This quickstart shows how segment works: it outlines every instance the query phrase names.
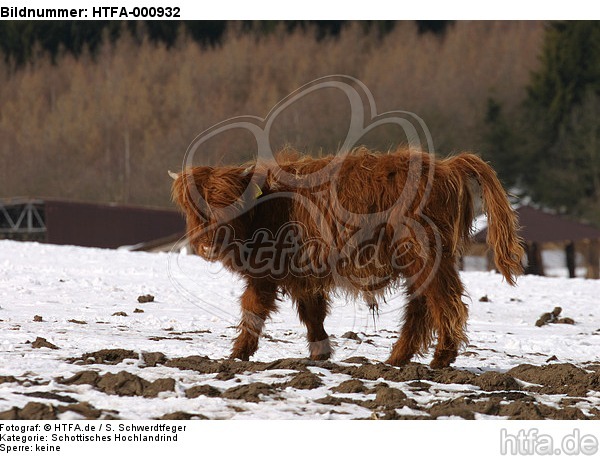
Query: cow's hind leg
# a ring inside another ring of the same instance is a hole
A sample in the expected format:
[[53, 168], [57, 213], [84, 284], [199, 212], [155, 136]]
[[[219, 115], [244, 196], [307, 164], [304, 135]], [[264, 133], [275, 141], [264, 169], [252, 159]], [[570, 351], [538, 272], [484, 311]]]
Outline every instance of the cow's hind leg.
[[277, 285], [266, 280], [260, 280], [250, 279], [241, 298], [242, 317], [238, 327], [239, 334], [235, 340], [232, 352], [230, 357], [246, 360], [255, 353], [258, 347], [258, 342], [266, 320], [272, 312], [276, 310], [276, 301]]
[[428, 310], [425, 296], [421, 295], [413, 295], [413, 287], [409, 287], [409, 301], [405, 309], [403, 325], [399, 339], [395, 343], [387, 363], [397, 366], [401, 366], [409, 362], [413, 355], [417, 354], [421, 354], [428, 348], [431, 343], [433, 332], [432, 324]]
[[318, 294], [313, 296], [304, 296], [296, 299], [297, 308], [300, 320], [307, 326], [307, 337], [309, 348], [310, 358], [314, 360], [325, 360], [330, 357], [332, 350], [328, 334], [325, 332], [323, 324], [326, 317], [329, 311], [329, 303], [326, 297], [322, 294]]
[[443, 258], [439, 268], [428, 287], [426, 292], [427, 300], [427, 307], [432, 319], [434, 327], [438, 334], [438, 341], [433, 359], [430, 365], [433, 368], [441, 368], [449, 366], [456, 358], [459, 347], [467, 342], [466, 329], [468, 314], [468, 309], [462, 300], [464, 289], [455, 265], [455, 258]]

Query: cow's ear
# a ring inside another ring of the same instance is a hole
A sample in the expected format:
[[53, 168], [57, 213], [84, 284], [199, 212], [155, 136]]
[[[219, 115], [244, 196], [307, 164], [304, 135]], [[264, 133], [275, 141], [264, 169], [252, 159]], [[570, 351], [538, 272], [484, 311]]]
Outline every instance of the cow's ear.
[[199, 222], [204, 222], [208, 217], [207, 211], [208, 205], [205, 199], [206, 195], [206, 186], [212, 172], [212, 167], [193, 167], [185, 170], [180, 173], [169, 173], [174, 179], [172, 190], [174, 200], [182, 210], [186, 213], [188, 217], [197, 217]]

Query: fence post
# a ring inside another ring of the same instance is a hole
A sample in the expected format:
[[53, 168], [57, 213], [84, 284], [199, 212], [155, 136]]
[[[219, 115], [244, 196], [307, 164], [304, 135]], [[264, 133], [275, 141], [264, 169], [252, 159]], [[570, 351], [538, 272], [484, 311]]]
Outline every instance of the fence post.
[[587, 269], [586, 278], [591, 279], [600, 279], [600, 239], [594, 239], [587, 242], [586, 257]]
[[573, 241], [568, 241], [565, 246], [566, 260], [566, 265], [568, 270], [569, 278], [576, 278], [575, 269], [575, 245]]

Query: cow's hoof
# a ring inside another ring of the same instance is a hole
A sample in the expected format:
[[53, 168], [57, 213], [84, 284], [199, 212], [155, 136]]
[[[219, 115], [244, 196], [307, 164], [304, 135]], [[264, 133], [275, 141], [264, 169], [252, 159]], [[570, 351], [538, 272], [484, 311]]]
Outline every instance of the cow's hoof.
[[329, 338], [328, 338], [321, 341], [309, 342], [310, 359], [317, 361], [323, 361], [329, 359], [332, 353], [331, 345]]
[[404, 366], [409, 363], [412, 356], [407, 357], [405, 356], [399, 357], [391, 356], [384, 362], [393, 366], [400, 367]]
[[249, 361], [249, 355], [245, 353], [241, 353], [235, 352], [229, 356], [229, 359], [236, 360], [245, 361]]
[[445, 350], [440, 353], [436, 353], [433, 359], [430, 364], [431, 369], [439, 369], [449, 367], [451, 363], [455, 361], [456, 357], [456, 353], [450, 350]]

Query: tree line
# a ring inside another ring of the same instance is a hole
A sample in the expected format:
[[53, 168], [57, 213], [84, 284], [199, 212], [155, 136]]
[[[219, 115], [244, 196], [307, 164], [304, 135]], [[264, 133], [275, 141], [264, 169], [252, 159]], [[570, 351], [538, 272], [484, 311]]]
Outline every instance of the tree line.
[[[0, 21], [0, 47], [6, 59], [11, 60], [20, 65], [32, 60], [39, 51], [48, 52], [54, 60], [62, 52], [68, 52], [78, 56], [86, 49], [94, 53], [106, 37], [115, 42], [125, 30], [141, 40], [144, 36], [154, 43], [162, 43], [169, 47], [174, 45], [182, 31], [199, 44], [212, 46], [220, 44], [227, 30], [233, 28], [241, 28], [247, 33], [252, 33], [260, 36], [270, 34], [279, 27], [283, 27], [289, 32], [299, 29], [312, 29], [318, 39], [338, 35], [347, 22], [342, 20], [249, 21], [233, 22], [214, 20], [208, 21], [98, 21]], [[421, 33], [431, 32], [440, 35], [452, 21], [422, 21], [415, 21]], [[364, 21], [362, 24], [366, 31], [374, 29], [383, 35], [394, 29], [395, 21]]]
[[[600, 70], [600, 25], [594, 22], [347, 22], [343, 21], [175, 22], [4, 22], [0, 23], [0, 43], [4, 56], [0, 61], [0, 196], [34, 195], [170, 206], [166, 169], [179, 169], [185, 150], [196, 135], [217, 122], [238, 115], [264, 115], [283, 97], [312, 79], [329, 74], [347, 74], [360, 79], [373, 92], [379, 112], [400, 109], [417, 113], [430, 128], [437, 153], [447, 154], [470, 149], [493, 163], [503, 181], [522, 197], [573, 216], [600, 223], [600, 158], [597, 150]], [[338, 92], [328, 91], [306, 98], [280, 116], [271, 133], [275, 146], [290, 144], [312, 153], [334, 152], [348, 127], [349, 108]], [[253, 143], [240, 131], [206, 144], [204, 154], [217, 162], [251, 159]], [[383, 128], [364, 140], [369, 146], [385, 150], [401, 143], [396, 130]]]

